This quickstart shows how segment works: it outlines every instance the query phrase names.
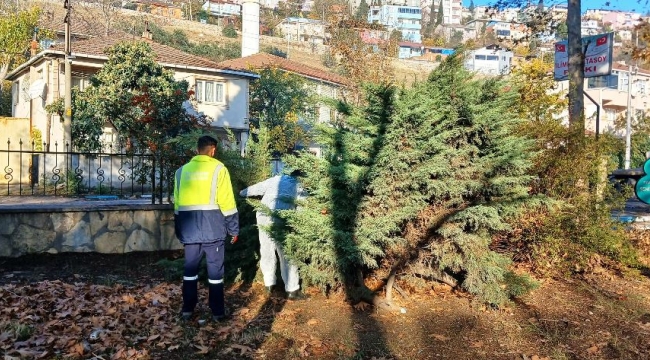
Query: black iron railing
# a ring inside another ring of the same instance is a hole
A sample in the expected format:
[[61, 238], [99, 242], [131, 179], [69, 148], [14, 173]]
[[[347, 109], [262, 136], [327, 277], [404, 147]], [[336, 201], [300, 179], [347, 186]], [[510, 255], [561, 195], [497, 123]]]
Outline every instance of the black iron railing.
[[169, 198], [171, 171], [164, 169], [164, 162], [145, 152], [129, 151], [123, 146], [106, 145], [102, 151], [94, 152], [73, 151], [69, 143], [39, 144], [32, 142], [27, 143], [20, 140], [14, 143], [8, 138], [6, 150], [0, 149], [0, 187], [4, 187], [4, 191], [0, 191], [0, 195], [37, 196], [65, 196], [110, 195], [122, 197], [151, 197], [152, 204], [156, 204], [156, 197], [161, 204], [165, 195]]

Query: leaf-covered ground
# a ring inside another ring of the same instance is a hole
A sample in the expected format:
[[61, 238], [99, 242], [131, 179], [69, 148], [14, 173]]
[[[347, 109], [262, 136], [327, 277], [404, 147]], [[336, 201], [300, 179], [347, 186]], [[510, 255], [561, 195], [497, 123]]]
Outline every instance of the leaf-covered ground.
[[[281, 291], [266, 297], [260, 284], [234, 284], [228, 289], [226, 300], [235, 317], [225, 323], [212, 323], [205, 301], [191, 321], [184, 323], [178, 317], [181, 301], [180, 280], [168, 279], [156, 262], [162, 258], [171, 259], [181, 257], [181, 252], [139, 253], [116, 256], [93, 254], [65, 254], [32, 256], [15, 259], [0, 259], [0, 355], [7, 359], [217, 359], [280, 359], [303, 358], [346, 359], [649, 359], [650, 352], [650, 279], [641, 274], [628, 274], [624, 277], [600, 268], [575, 280], [544, 280], [539, 289], [499, 310], [488, 309], [446, 286], [433, 284], [425, 289], [407, 289], [408, 297], [396, 300], [404, 310], [398, 314], [376, 313], [371, 307], [347, 305], [340, 294], [324, 295], [308, 288], [306, 301], [286, 301]], [[202, 301], [208, 295], [202, 285]]]

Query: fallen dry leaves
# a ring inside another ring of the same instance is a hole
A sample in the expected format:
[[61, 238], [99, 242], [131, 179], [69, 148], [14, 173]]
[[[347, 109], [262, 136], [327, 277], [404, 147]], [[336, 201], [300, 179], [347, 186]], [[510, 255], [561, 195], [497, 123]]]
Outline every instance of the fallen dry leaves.
[[186, 337], [184, 325], [177, 320], [178, 309], [173, 308], [171, 299], [176, 299], [175, 305], [181, 300], [181, 289], [179, 285], [166, 283], [128, 287], [122, 285], [106, 286], [79, 282], [71, 284], [56, 280], [25, 284], [8, 284], [0, 288], [0, 347], [7, 358], [49, 358], [61, 356], [67, 358], [136, 359], [152, 358], [151, 350], [174, 351], [185, 345], [194, 346], [200, 354], [206, 354], [216, 346], [218, 341], [227, 337], [231, 332], [240, 330], [243, 325], [232, 325], [215, 329], [211, 325], [200, 327], [196, 333]]

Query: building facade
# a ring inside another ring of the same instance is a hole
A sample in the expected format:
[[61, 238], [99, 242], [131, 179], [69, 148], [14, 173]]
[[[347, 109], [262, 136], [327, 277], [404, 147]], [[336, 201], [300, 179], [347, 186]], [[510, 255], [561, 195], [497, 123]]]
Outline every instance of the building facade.
[[492, 45], [485, 47], [468, 52], [465, 62], [465, 68], [470, 71], [490, 75], [497, 75], [508, 74], [511, 70], [513, 55], [512, 51], [500, 47], [496, 45]]
[[314, 44], [321, 45], [327, 42], [326, 23], [320, 20], [316, 20], [297, 17], [290, 17], [283, 20], [276, 28], [280, 30], [285, 39], [289, 41], [293, 41], [308, 42]]
[[[267, 68], [276, 69], [299, 76], [304, 79], [307, 86], [317, 95], [324, 98], [334, 99], [338, 99], [342, 98], [350, 85], [349, 81], [345, 78], [336, 74], [311, 67], [288, 59], [265, 53], [258, 53], [246, 57], [235, 59], [227, 60], [218, 64], [226, 68], [237, 70], [256, 69], [258, 70]], [[336, 115], [336, 110], [329, 104], [323, 102], [318, 105], [316, 120], [319, 123], [328, 123], [332, 121]], [[316, 155], [320, 155], [322, 150], [320, 144], [312, 143], [305, 146]]]
[[241, 15], [241, 5], [233, 2], [223, 1], [207, 1], [202, 7], [202, 9], [208, 12], [212, 16], [219, 18], [237, 17]]
[[461, 24], [462, 22], [463, 11], [462, 0], [439, 0], [442, 1], [443, 15], [443, 24]]
[[[625, 129], [620, 126], [626, 116], [629, 96], [632, 107], [632, 114], [634, 119], [643, 114], [647, 114], [650, 109], [650, 70], [633, 68], [632, 75], [630, 76], [629, 66], [622, 63], [614, 63], [612, 67], [612, 74], [605, 76], [586, 79], [585, 90], [601, 107], [599, 132], [604, 133], [608, 132], [621, 136], [625, 135]], [[585, 98], [585, 114], [587, 118], [586, 128], [595, 131], [596, 126], [595, 119], [596, 106], [589, 100]], [[632, 91], [628, 93], [630, 79], [631, 79]]]
[[389, 31], [396, 30], [401, 32], [403, 41], [418, 43], [422, 42], [421, 30], [422, 28], [422, 12], [420, 7], [392, 5], [382, 5], [380, 6], [371, 6], [368, 15], [368, 22], [381, 24], [387, 27]]
[[[206, 115], [212, 120], [211, 125], [218, 131], [225, 133], [226, 128], [231, 130], [242, 150], [248, 136], [248, 89], [250, 81], [259, 77], [255, 74], [242, 70], [232, 70], [205, 59], [144, 39], [136, 39], [132, 41], [147, 41], [156, 55], [156, 61], [167, 69], [173, 71], [175, 79], [187, 81], [196, 94], [193, 103], [186, 102], [187, 111]], [[65, 95], [64, 56], [62, 45], [57, 45], [34, 56], [7, 75], [7, 80], [12, 81], [12, 117], [30, 118], [30, 127], [41, 131], [44, 141], [49, 143], [70, 137], [64, 133], [63, 122], [58, 115], [46, 113], [45, 107]], [[112, 38], [92, 38], [75, 42], [72, 47], [72, 86], [83, 90], [90, 85], [90, 77], [101, 69], [108, 58], [105, 54], [104, 50], [122, 40], [122, 36]], [[104, 130], [103, 142], [109, 143], [117, 141], [118, 135], [112, 128], [107, 126]]]

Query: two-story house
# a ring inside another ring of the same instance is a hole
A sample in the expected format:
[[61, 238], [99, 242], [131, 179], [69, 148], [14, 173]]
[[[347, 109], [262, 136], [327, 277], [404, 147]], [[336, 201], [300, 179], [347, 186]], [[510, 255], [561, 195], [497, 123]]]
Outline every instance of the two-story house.
[[[317, 95], [329, 98], [336, 99], [341, 98], [350, 84], [347, 79], [336, 74], [305, 65], [288, 59], [265, 53], [258, 53], [242, 58], [229, 60], [219, 63], [220, 66], [234, 70], [245, 71], [249, 69], [256, 69], [275, 68], [302, 77]], [[323, 123], [329, 122], [336, 116], [335, 110], [326, 104], [319, 104], [317, 121]], [[321, 154], [321, 147], [317, 144], [309, 144], [309, 150], [317, 154]]]
[[[72, 85], [82, 90], [90, 85], [89, 78], [103, 67], [108, 58], [104, 51], [109, 47], [121, 41], [147, 41], [155, 54], [157, 62], [174, 73], [176, 80], [186, 80], [195, 92], [195, 111], [207, 115], [212, 121], [212, 126], [225, 135], [225, 127], [233, 131], [242, 151], [248, 134], [248, 92], [249, 82], [259, 76], [243, 69], [232, 69], [203, 58], [139, 37], [134, 37], [126, 35], [107, 38], [94, 37], [73, 42], [71, 63], [72, 75]], [[65, 59], [63, 44], [57, 44], [30, 58], [7, 75], [7, 80], [12, 81], [12, 117], [30, 118], [30, 128], [39, 129], [43, 135], [43, 140], [49, 144], [64, 139], [64, 131], [62, 119], [55, 115], [48, 114], [45, 109], [47, 105], [64, 96], [65, 87], [64, 64]], [[109, 142], [118, 138], [112, 128], [105, 128], [105, 141]]]
[[[625, 135], [625, 129], [620, 126], [616, 127], [616, 122], [626, 117], [628, 106], [628, 94], [632, 110], [632, 114], [634, 118], [642, 114], [647, 114], [650, 109], [650, 70], [638, 68], [633, 70], [630, 77], [629, 65], [613, 62], [611, 75], [588, 78], [585, 82], [585, 92], [591, 96], [601, 107], [599, 132], [610, 132], [621, 136]], [[585, 103], [585, 114], [587, 119], [586, 128], [595, 131], [595, 116], [596, 106], [586, 98]], [[631, 81], [631, 92], [629, 92], [629, 81]]]

